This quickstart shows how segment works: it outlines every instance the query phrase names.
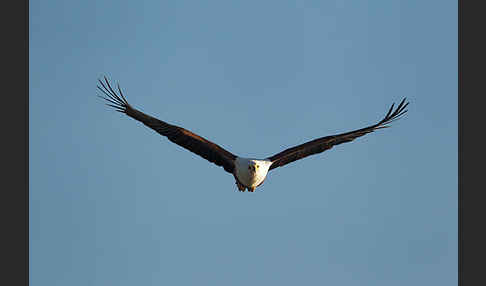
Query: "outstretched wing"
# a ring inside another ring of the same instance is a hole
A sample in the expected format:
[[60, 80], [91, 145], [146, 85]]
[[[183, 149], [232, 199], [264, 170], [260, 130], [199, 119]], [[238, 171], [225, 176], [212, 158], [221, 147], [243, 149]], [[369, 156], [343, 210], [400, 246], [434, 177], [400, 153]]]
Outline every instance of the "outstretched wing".
[[387, 114], [382, 120], [375, 124], [361, 129], [341, 134], [328, 136], [316, 139], [292, 148], [287, 149], [277, 154], [267, 158], [269, 160], [273, 162], [269, 170], [282, 166], [311, 155], [320, 153], [331, 148], [335, 145], [353, 141], [354, 139], [379, 129], [389, 127], [388, 124], [398, 119], [408, 111], [405, 109], [409, 103], [405, 103], [406, 97], [397, 107], [395, 111], [393, 111], [394, 103], [391, 107]]
[[139, 121], [180, 146], [190, 151], [219, 166], [223, 167], [225, 171], [232, 173], [234, 169], [234, 162], [236, 156], [214, 143], [183, 128], [173, 125], [150, 116], [132, 107], [127, 101], [123, 95], [118, 84], [118, 88], [119, 95], [114, 91], [105, 76], [105, 84], [101, 79], [99, 82], [101, 86], [97, 86], [99, 90], [103, 92], [104, 96], [99, 96], [108, 102], [107, 105], [111, 106], [117, 111], [125, 114]]

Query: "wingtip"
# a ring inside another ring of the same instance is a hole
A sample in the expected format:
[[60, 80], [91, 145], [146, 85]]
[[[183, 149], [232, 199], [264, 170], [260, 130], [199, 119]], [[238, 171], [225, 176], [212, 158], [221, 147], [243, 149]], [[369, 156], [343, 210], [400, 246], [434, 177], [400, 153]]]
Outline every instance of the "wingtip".
[[106, 75], [103, 75], [104, 82], [103, 80], [99, 78], [98, 80], [100, 84], [101, 85], [97, 85], [97, 87], [105, 96], [106, 97], [98, 96], [104, 99], [108, 102], [112, 104], [112, 105], [108, 104], [106, 105], [112, 106], [110, 107], [121, 109], [116, 111], [118, 111], [126, 113], [126, 110], [130, 107], [120, 88], [119, 84], [117, 84], [119, 93], [119, 95], [117, 94], [111, 86]]
[[386, 124], [389, 124], [399, 119], [408, 111], [406, 108], [409, 104], [409, 102], [406, 102], [407, 98], [408, 97], [404, 97], [400, 102], [396, 108], [393, 107], [395, 107], [395, 103], [392, 104], [385, 117], [376, 125], [375, 126], [380, 128], [375, 128], [377, 129], [386, 127], [390, 127]]

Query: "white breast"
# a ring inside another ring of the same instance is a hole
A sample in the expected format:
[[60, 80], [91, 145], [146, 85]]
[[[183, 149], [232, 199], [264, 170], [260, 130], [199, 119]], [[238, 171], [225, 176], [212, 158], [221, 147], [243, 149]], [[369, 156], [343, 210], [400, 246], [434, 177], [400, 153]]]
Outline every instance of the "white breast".
[[[261, 184], [265, 178], [268, 172], [269, 168], [272, 163], [268, 160], [262, 160], [246, 158], [237, 157], [235, 161], [235, 165], [236, 175], [239, 181], [243, 184], [248, 187], [255, 187]], [[256, 170], [256, 172], [251, 172], [248, 168], [250, 165], [255, 163], [259, 166]]]

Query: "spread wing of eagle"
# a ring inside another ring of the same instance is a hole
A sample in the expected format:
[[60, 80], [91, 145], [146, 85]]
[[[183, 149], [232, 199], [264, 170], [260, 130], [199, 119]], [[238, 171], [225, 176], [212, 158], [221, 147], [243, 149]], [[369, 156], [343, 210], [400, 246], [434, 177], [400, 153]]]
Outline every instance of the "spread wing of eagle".
[[141, 122], [158, 133], [166, 137], [171, 141], [184, 148], [223, 168], [234, 176], [239, 191], [245, 191], [245, 189], [252, 192], [263, 183], [267, 175], [268, 171], [285, 165], [308, 156], [320, 153], [332, 148], [333, 146], [352, 141], [357, 138], [380, 129], [389, 127], [390, 123], [401, 118], [407, 111], [405, 108], [410, 104], [405, 102], [406, 98], [402, 100], [398, 106], [394, 109], [394, 104], [392, 104], [385, 117], [378, 122], [369, 126], [356, 130], [339, 134], [322, 137], [288, 149], [269, 157], [262, 159], [245, 158], [237, 156], [218, 145], [184, 128], [170, 124], [146, 114], [136, 109], [129, 104], [122, 92], [119, 85], [117, 85], [118, 94], [112, 87], [105, 76], [103, 81], [99, 80], [98, 88], [103, 94], [101, 98], [107, 101], [107, 105], [114, 108], [117, 111], [123, 113], [136, 120]]

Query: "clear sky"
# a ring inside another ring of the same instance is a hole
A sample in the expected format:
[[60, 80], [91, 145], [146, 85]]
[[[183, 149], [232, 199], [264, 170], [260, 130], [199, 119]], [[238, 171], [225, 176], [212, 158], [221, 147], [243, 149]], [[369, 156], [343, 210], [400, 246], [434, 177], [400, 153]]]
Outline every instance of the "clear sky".
[[[457, 285], [457, 85], [457, 1], [341, 1], [91, 1], [31, 0], [30, 4], [30, 120], [30, 285], [388, 285]], [[315, 138], [361, 128], [382, 119], [390, 105], [406, 97], [411, 101], [408, 114], [388, 128], [272, 171], [255, 193], [238, 193], [231, 174], [172, 143], [140, 123], [105, 106], [96, 88], [97, 79], [105, 75], [120, 84], [130, 104], [146, 113], [196, 132], [240, 156], [265, 157]]]

